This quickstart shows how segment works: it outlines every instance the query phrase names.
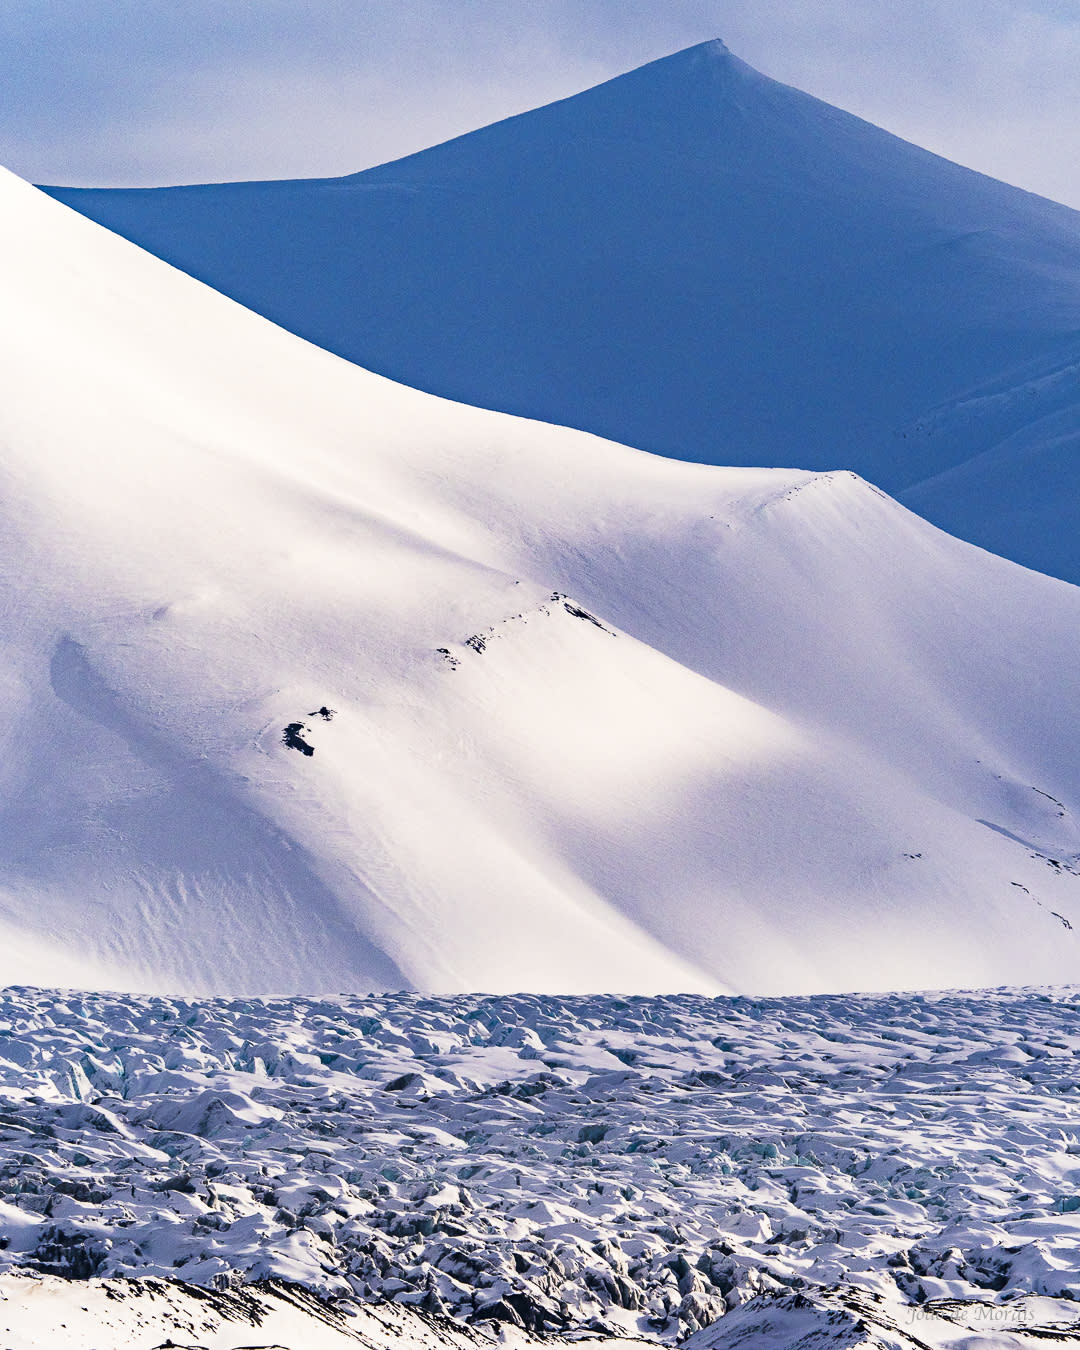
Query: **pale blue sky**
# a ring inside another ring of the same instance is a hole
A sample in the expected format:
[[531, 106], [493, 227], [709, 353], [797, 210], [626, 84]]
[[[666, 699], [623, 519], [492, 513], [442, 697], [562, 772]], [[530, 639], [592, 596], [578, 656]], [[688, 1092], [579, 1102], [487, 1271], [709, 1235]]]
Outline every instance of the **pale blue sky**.
[[972, 167], [1080, 207], [1080, 4], [1075, 0], [751, 0], [209, 0], [0, 0], [0, 162], [36, 182], [112, 185], [349, 173], [562, 96], [695, 42], [718, 36], [756, 67]]

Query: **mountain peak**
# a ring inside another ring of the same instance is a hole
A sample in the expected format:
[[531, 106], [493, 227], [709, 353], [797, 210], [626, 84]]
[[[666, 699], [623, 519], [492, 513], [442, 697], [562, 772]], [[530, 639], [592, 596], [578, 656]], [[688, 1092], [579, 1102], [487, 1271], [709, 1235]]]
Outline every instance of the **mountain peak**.
[[[933, 480], [934, 519], [983, 545], [1058, 575], [1080, 579], [1080, 555], [1064, 551], [1075, 530], [1053, 531], [1018, 513], [1016, 492], [942, 477], [1000, 436], [1012, 437], [1033, 409], [1028, 396], [998, 400], [1016, 372], [1045, 361], [1050, 372], [1074, 369], [1080, 318], [1080, 215], [954, 165], [757, 71], [715, 39], [671, 54], [592, 88], [374, 169], [336, 180], [123, 193], [52, 189], [55, 196], [265, 315], [362, 366], [453, 399], [565, 424], [664, 454], [714, 462], [832, 468], [839, 458], [881, 487], [901, 493]], [[1046, 388], [1046, 413], [1057, 416], [1066, 385], [1053, 378]], [[974, 392], [982, 390], [979, 431], [968, 414]], [[1043, 413], [1029, 423], [1036, 438], [1050, 433]], [[1015, 471], [1031, 481], [1027, 459]]]
[[721, 39], [715, 38], [655, 59], [624, 74], [617, 76], [575, 97], [580, 98], [604, 90], [641, 82], [642, 79], [673, 78], [682, 81], [713, 77], [737, 67], [748, 72], [753, 69], [738, 59]]
[[720, 38], [711, 38], [706, 42], [698, 42], [694, 47], [683, 47], [682, 51], [675, 51], [671, 57], [730, 57], [733, 53], [728, 44]]
[[699, 61], [705, 59], [730, 58], [733, 54], [724, 41], [718, 38], [714, 38], [677, 51], [659, 60], [678, 61]]

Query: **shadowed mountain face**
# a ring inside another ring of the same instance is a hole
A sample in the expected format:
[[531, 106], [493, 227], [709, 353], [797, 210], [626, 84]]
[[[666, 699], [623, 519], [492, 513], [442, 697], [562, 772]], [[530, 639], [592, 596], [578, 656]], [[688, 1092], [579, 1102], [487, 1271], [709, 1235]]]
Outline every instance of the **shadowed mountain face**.
[[[1080, 482], [1029, 388], [1074, 365], [1080, 321], [1080, 214], [947, 162], [756, 72], [714, 41], [662, 60], [581, 94], [391, 164], [341, 179], [138, 190], [49, 189], [54, 196], [316, 344], [394, 379], [462, 401], [582, 428], [672, 457], [714, 463], [855, 469], [967, 538], [1047, 571], [1080, 577], [1075, 551], [1046, 537], [1070, 525]], [[1014, 479], [1052, 459], [1052, 485], [1018, 509]], [[1003, 429], [1000, 404], [1011, 393], [1014, 406]], [[980, 455], [980, 469], [952, 472]]]

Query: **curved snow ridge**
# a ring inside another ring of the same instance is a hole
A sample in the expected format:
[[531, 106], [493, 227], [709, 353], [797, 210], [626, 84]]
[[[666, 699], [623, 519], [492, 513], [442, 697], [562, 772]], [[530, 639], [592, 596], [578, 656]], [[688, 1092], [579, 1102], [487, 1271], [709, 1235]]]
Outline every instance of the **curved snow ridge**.
[[[1080, 574], [1070, 507], [1077, 486], [1052, 430], [1035, 428], [998, 471], [951, 475], [986, 450], [985, 425], [956, 422], [947, 437], [897, 434], [1029, 363], [1059, 364], [1074, 352], [1080, 321], [1080, 213], [960, 167], [750, 69], [719, 43], [707, 43], [650, 64], [593, 89], [399, 160], [346, 178], [137, 190], [49, 189], [53, 195], [313, 342], [410, 385], [474, 404], [579, 427], [679, 459], [731, 464], [849, 465], [972, 541], [1074, 581]], [[1017, 488], [1036, 501], [1036, 520], [1016, 512]]]
[[0, 974], [48, 981], [61, 952], [67, 979], [90, 986], [235, 993], [390, 988], [773, 992], [1066, 980], [1075, 974], [1080, 926], [1080, 768], [1061, 729], [1080, 710], [1080, 593], [951, 540], [850, 475], [679, 464], [570, 430], [449, 403], [358, 369], [283, 332], [8, 175], [0, 179], [5, 322], [0, 326], [4, 649], [0, 666]]
[[[1080, 991], [1068, 989], [789, 999], [493, 996], [190, 1000], [13, 988], [0, 995], [0, 1270], [87, 1279], [181, 1280], [202, 1289], [245, 1292], [254, 1281], [299, 1284], [351, 1318], [357, 1303], [386, 1301], [471, 1328], [502, 1326], [512, 1337], [592, 1334], [673, 1342], [700, 1331], [703, 1347], [794, 1345], [798, 1336], [864, 1324], [884, 1339], [899, 1324], [921, 1343], [952, 1348], [958, 1335], [1003, 1331], [1002, 1349], [1026, 1346], [1022, 1324], [1076, 1323], [1080, 1112], [1073, 1064], [1080, 1049]], [[22, 1300], [0, 1304], [0, 1328]]]

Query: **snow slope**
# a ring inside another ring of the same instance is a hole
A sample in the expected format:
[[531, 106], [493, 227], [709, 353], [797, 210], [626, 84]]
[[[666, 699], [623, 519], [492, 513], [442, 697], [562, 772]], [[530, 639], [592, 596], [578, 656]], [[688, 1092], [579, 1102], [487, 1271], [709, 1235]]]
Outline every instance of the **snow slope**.
[[851, 474], [715, 468], [667, 461], [571, 431], [444, 402], [371, 375], [270, 325], [7, 174], [0, 179], [3, 652], [0, 656], [0, 979], [227, 993], [417, 987], [428, 989], [788, 990], [932, 986], [1068, 979], [1076, 974], [1080, 922], [1080, 770], [1068, 732], [1080, 708], [1080, 592], [945, 537]]
[[[645, 1350], [656, 1341], [606, 1336], [534, 1337], [513, 1328], [486, 1329], [452, 1326], [398, 1305], [360, 1306], [338, 1317], [295, 1289], [279, 1286], [235, 1293], [209, 1294], [174, 1281], [97, 1280], [74, 1282], [47, 1276], [0, 1276], [0, 1327], [8, 1350], [98, 1350], [103, 1332], [110, 1334], [109, 1350], [164, 1350], [177, 1345], [191, 1350], [192, 1341], [173, 1342], [172, 1335], [198, 1336], [194, 1350], [253, 1350], [249, 1337], [259, 1335], [257, 1350], [383, 1350], [391, 1342], [396, 1350], [535, 1350], [541, 1347], [578, 1346], [590, 1350]], [[687, 1341], [689, 1350], [963, 1350], [972, 1350], [974, 1333], [978, 1350], [1045, 1350], [1046, 1342], [1075, 1343], [1078, 1332], [1073, 1303], [1026, 1297], [1004, 1311], [977, 1300], [916, 1309], [848, 1289], [810, 1299], [798, 1294], [761, 1299]]]
[[1076, 539], [1077, 334], [1080, 330], [1080, 214], [963, 169], [756, 72], [715, 41], [676, 54], [574, 97], [379, 168], [340, 179], [115, 191], [49, 189], [54, 195], [286, 327], [370, 369], [448, 397], [581, 428], [676, 458], [726, 464], [853, 468], [952, 532], [1043, 571], [1080, 581]]
[[7, 1350], [101, 1350], [103, 1333], [109, 1335], [108, 1350], [303, 1350], [385, 1350], [389, 1343], [397, 1350], [526, 1350], [530, 1347], [584, 1346], [588, 1350], [644, 1350], [649, 1343], [640, 1339], [577, 1337], [571, 1342], [556, 1337], [541, 1340], [515, 1330], [453, 1326], [401, 1305], [351, 1307], [346, 1315], [326, 1308], [303, 1290], [278, 1284], [220, 1293], [193, 1288], [178, 1281], [72, 1280], [22, 1274], [0, 1278], [0, 1330]]

